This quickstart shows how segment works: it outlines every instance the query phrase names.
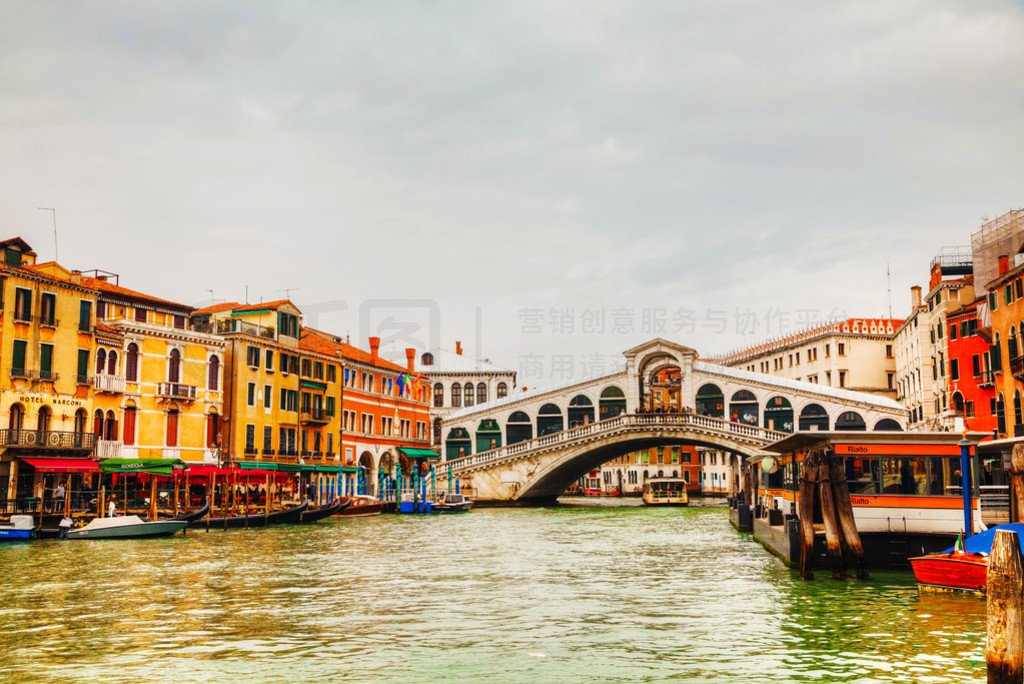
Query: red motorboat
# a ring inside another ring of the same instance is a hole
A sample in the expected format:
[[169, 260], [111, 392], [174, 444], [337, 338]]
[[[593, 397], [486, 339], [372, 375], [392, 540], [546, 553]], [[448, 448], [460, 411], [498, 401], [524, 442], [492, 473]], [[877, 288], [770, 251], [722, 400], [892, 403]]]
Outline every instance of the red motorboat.
[[932, 588], [978, 592], [985, 592], [987, 585], [987, 570], [989, 556], [996, 531], [1001, 530], [1011, 531], [1020, 535], [1024, 534], [1024, 524], [1013, 523], [996, 526], [969, 538], [964, 542], [958, 537], [957, 542], [952, 548], [941, 552], [908, 559], [918, 582], [923, 586]]
[[362, 495], [350, 496], [352, 502], [349, 506], [336, 514], [337, 516], [348, 517], [353, 517], [379, 515], [382, 511], [383, 507], [383, 503], [374, 497]]

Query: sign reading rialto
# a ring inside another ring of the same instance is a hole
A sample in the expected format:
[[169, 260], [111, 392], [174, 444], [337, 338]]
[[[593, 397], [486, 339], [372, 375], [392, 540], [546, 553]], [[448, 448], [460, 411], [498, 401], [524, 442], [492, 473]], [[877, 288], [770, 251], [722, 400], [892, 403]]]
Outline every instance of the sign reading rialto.
[[85, 401], [76, 398], [51, 395], [26, 394], [19, 396], [18, 401], [25, 404], [46, 404], [56, 406], [61, 406], [84, 407]]

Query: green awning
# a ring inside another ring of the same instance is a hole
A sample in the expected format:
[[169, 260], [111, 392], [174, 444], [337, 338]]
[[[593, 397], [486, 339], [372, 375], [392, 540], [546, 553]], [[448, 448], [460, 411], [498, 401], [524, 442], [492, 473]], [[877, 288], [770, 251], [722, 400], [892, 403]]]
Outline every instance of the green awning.
[[327, 466], [319, 465], [314, 467], [316, 472], [336, 474], [340, 471], [338, 466]]
[[410, 458], [418, 458], [437, 459], [441, 456], [435, 451], [428, 449], [408, 448], [400, 447], [399, 451], [406, 456]]
[[100, 461], [99, 466], [106, 473], [138, 473], [171, 476], [175, 470], [187, 470], [187, 465], [179, 459], [133, 459], [115, 458]]
[[296, 464], [285, 464], [277, 464], [277, 470], [281, 472], [300, 472], [300, 466]]
[[259, 470], [278, 471], [278, 464], [270, 462], [252, 461], [237, 462], [238, 467], [244, 470]]
[[300, 382], [301, 386], [306, 388], [315, 389], [323, 391], [327, 389], [327, 385], [323, 383], [319, 383], [307, 380], [304, 380]]
[[301, 472], [312, 472], [316, 470], [317, 466], [311, 465], [300, 465], [299, 468]]
[[340, 472], [349, 473], [357, 473], [360, 469], [356, 467], [343, 467], [345, 466], [337, 468]]

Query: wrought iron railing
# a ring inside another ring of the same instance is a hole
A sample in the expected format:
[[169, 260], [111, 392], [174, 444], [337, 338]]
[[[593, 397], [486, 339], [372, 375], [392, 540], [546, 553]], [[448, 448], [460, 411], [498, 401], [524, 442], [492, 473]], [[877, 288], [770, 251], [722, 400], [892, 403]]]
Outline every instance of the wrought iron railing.
[[94, 434], [86, 433], [62, 431], [11, 429], [0, 430], [0, 446], [51, 449], [91, 450], [95, 448], [96, 438]]

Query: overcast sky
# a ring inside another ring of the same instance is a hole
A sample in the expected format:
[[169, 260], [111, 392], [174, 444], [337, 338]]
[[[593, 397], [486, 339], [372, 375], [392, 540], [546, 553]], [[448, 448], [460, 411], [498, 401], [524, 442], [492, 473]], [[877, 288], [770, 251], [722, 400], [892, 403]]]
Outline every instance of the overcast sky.
[[453, 347], [455, 341], [521, 373], [520, 385], [545, 384], [609, 367], [622, 350], [659, 334], [709, 356], [832, 315], [887, 316], [886, 267], [891, 267], [893, 314], [908, 314], [910, 285], [926, 282], [929, 261], [943, 245], [967, 244], [982, 220], [1024, 205], [1024, 10], [1020, 2], [554, 2], [175, 2], [7, 2], [0, 5], [0, 214], [6, 236], [22, 235], [45, 260], [54, 258], [53, 217], [37, 207], [56, 207], [59, 259], [66, 267], [118, 271], [125, 286], [196, 306], [214, 299], [261, 301], [289, 296], [322, 326], [361, 344], [375, 332]]

